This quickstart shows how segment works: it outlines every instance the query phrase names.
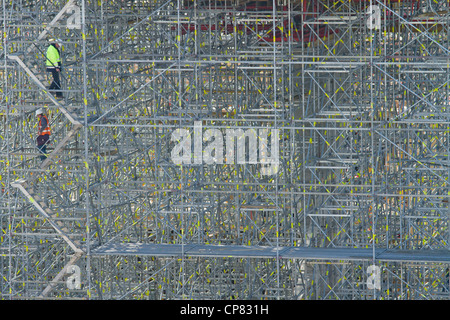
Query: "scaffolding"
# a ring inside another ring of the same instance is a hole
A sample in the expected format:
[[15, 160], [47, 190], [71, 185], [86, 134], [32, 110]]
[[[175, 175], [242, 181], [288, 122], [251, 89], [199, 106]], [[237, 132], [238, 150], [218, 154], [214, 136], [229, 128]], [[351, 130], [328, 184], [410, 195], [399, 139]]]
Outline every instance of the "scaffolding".
[[[449, 42], [450, 2], [442, 0], [293, 0], [245, 1], [159, 0], [2, 0], [0, 171], [0, 298], [9, 299], [450, 299], [449, 203], [450, 150], [449, 107]], [[45, 68], [45, 53], [51, 39], [62, 39], [62, 101], [55, 98], [48, 88], [50, 77]], [[53, 129], [47, 158], [42, 162], [35, 142], [38, 122], [34, 111], [43, 107]]]

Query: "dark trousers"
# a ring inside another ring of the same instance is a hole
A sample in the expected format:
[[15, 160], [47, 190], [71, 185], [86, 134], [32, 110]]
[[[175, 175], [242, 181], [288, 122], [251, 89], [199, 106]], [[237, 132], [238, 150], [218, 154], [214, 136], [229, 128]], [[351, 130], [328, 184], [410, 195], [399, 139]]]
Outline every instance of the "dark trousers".
[[41, 154], [40, 157], [40, 158], [43, 162], [47, 157], [47, 152], [46, 148], [49, 141], [49, 135], [47, 134], [45, 135], [39, 135], [36, 141], [37, 142], [37, 146]]
[[51, 92], [55, 92], [56, 96], [58, 97], [62, 97], [61, 87], [60, 78], [60, 72], [56, 71], [56, 68], [47, 68], [47, 71], [52, 73], [53, 80], [49, 88], [50, 93]]

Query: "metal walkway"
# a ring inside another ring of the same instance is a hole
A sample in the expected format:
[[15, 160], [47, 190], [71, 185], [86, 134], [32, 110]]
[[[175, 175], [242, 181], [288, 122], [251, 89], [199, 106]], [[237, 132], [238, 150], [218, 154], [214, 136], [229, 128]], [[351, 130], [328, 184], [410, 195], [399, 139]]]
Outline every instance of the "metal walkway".
[[111, 255], [124, 256], [139, 256], [172, 257], [178, 258], [185, 257], [239, 258], [291, 259], [319, 260], [334, 261], [348, 261], [352, 260], [361, 261], [371, 261], [375, 260], [379, 261], [424, 262], [435, 262], [446, 263], [450, 262], [450, 250], [408, 250], [382, 249], [378, 248], [374, 250], [370, 248], [322, 248], [300, 247], [280, 247], [229, 245], [181, 244], [117, 243], [108, 244], [100, 246], [92, 250], [91, 254], [95, 256]]

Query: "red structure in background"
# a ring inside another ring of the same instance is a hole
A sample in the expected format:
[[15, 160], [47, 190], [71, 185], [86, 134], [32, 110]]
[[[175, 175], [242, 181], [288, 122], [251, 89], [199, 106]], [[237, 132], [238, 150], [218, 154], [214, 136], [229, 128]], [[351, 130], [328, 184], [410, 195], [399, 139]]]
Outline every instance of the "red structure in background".
[[[310, 1], [300, 0], [296, 3], [301, 6], [303, 13], [295, 15], [293, 18], [281, 17], [271, 18], [271, 14], [274, 10], [273, 1], [247, 1], [236, 9], [244, 13], [255, 14], [260, 13], [266, 16], [262, 19], [256, 19], [247, 23], [238, 22], [234, 23], [231, 16], [225, 13], [221, 20], [213, 24], [208, 24], [182, 23], [178, 26], [173, 26], [171, 30], [177, 30], [180, 26], [180, 32], [183, 35], [197, 31], [218, 31], [228, 34], [232, 34], [236, 32], [244, 32], [249, 35], [257, 33], [261, 42], [284, 42], [289, 41], [308, 43], [315, 42], [320, 38], [324, 38], [334, 34], [340, 33], [338, 27], [334, 27], [326, 23], [321, 23], [318, 19], [327, 9], [321, 1], [315, 0]], [[407, 9], [401, 14], [405, 18], [411, 17], [419, 10], [420, 0], [384, 0], [380, 2], [386, 6], [390, 6], [394, 3], [403, 3], [407, 4]], [[197, 9], [220, 10], [225, 10], [230, 8], [226, 6], [226, 1], [204, 1], [197, 5]], [[350, 0], [351, 3], [360, 4], [365, 3], [367, 7], [371, 0]], [[289, 9], [287, 5], [276, 6], [277, 12], [283, 11], [287, 12]], [[394, 20], [398, 19], [387, 13], [381, 18]], [[192, 1], [185, 1], [183, 9], [193, 9], [187, 4], [192, 4]], [[372, 4], [377, 4], [377, 1], [372, 0]]]
[[[230, 34], [237, 32], [245, 32], [249, 35], [255, 33], [259, 35], [261, 41], [274, 42], [288, 41], [288, 30], [293, 30], [291, 35], [294, 42], [313, 42], [320, 37], [325, 37], [332, 33], [327, 25], [316, 25], [302, 28], [302, 23], [305, 19], [312, 20], [316, 19], [324, 9], [318, 0], [312, 1], [303, 1], [303, 12], [309, 12], [296, 15], [291, 21], [285, 17], [272, 19], [270, 13], [274, 10], [273, 6], [266, 5], [272, 1], [251, 1], [237, 9], [242, 12], [267, 14], [262, 20], [256, 19], [248, 24], [240, 22], [236, 24], [225, 14], [221, 21], [214, 24], [206, 24], [182, 23], [180, 26], [180, 31], [182, 35], [198, 30], [203, 31], [218, 31]], [[206, 6], [207, 10], [223, 10], [227, 8], [221, 5], [220, 1], [217, 1], [214, 6], [210, 7]], [[288, 6], [281, 6], [276, 8], [277, 11], [288, 11]], [[179, 26], [173, 26], [171, 30], [177, 30]], [[184, 8], [189, 10], [189, 7]]]

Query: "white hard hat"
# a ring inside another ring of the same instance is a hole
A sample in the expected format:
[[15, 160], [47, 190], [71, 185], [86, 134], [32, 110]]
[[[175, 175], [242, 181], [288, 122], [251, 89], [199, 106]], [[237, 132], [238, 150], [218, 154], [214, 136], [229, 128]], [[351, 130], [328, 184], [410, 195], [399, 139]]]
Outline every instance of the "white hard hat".
[[63, 43], [64, 42], [60, 39], [50, 38], [49, 41], [51, 43], [55, 43], [59, 45], [60, 47]]
[[36, 116], [42, 114], [43, 114], [43, 112], [42, 108], [38, 108], [40, 109], [36, 110]]

